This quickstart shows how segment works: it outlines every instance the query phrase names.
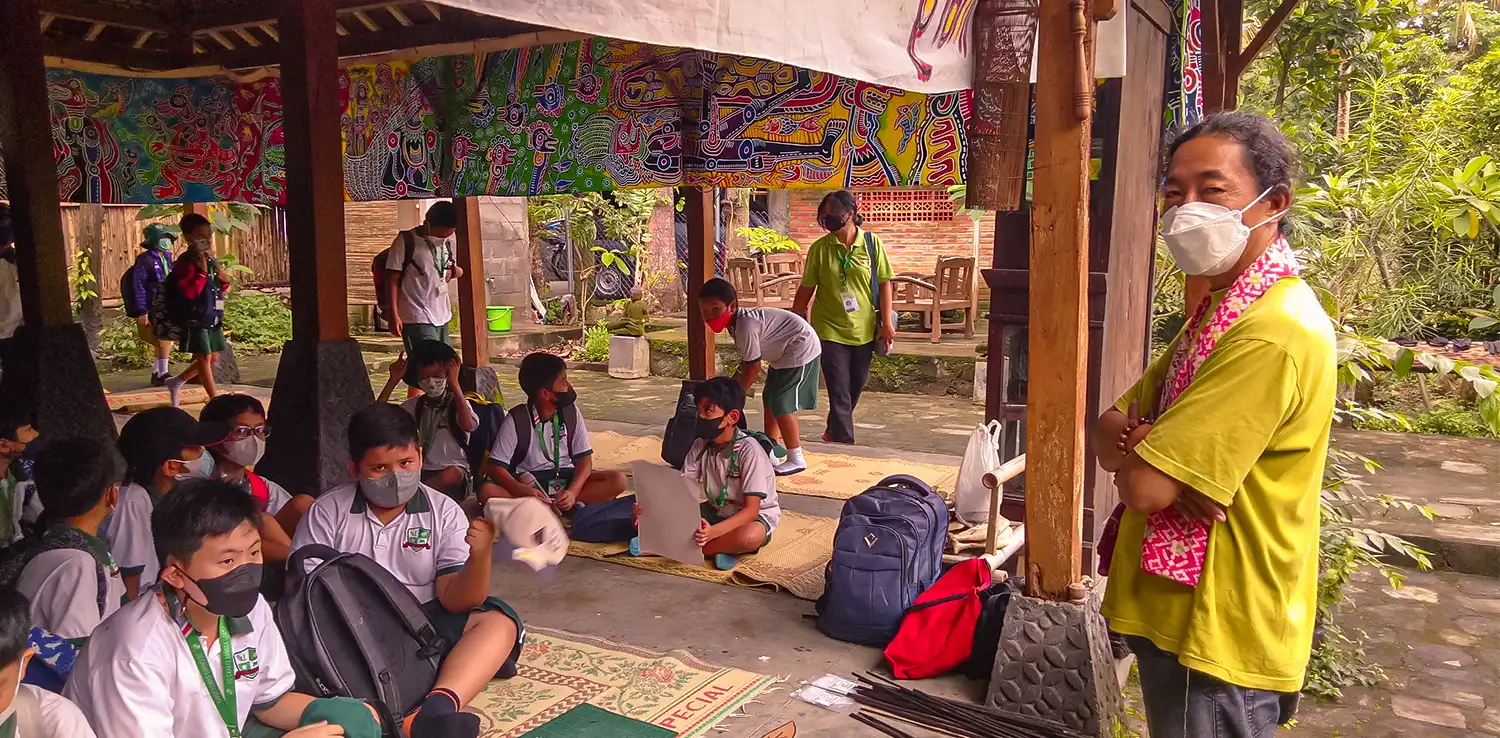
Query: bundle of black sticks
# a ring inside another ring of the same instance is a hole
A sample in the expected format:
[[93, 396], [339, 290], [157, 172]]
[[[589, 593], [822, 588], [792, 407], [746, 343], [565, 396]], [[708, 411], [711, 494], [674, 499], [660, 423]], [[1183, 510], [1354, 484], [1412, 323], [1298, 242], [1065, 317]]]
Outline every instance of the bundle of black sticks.
[[904, 731], [895, 725], [905, 724], [943, 735], [965, 738], [1086, 738], [1086, 734], [1058, 722], [991, 710], [975, 705], [939, 697], [901, 686], [882, 676], [868, 672], [863, 675], [853, 675], [861, 684], [848, 696], [864, 708], [851, 715], [853, 719], [893, 738], [917, 738], [917, 734]]

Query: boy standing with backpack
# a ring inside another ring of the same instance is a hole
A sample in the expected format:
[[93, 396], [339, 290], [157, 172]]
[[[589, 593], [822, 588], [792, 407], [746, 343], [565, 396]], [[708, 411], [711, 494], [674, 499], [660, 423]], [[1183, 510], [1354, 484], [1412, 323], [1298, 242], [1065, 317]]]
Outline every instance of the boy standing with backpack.
[[436, 341], [422, 341], [414, 344], [411, 359], [393, 362], [389, 381], [377, 400], [386, 403], [395, 385], [408, 371], [406, 364], [415, 364], [421, 394], [406, 401], [401, 407], [416, 419], [423, 456], [422, 482], [461, 502], [467, 497], [471, 482], [467, 445], [469, 435], [479, 426], [479, 417], [459, 387], [459, 357], [449, 344]]
[[0, 587], [16, 589], [31, 601], [31, 624], [78, 645], [88, 638], [101, 621], [120, 608], [125, 592], [121, 574], [100, 533], [101, 524], [118, 502], [125, 467], [116, 450], [92, 438], [65, 438], [47, 444], [38, 456], [34, 474], [39, 498], [45, 506], [45, 529], [29, 538], [0, 563]]
[[154, 350], [154, 359], [151, 386], [163, 386], [170, 376], [170, 357], [172, 342], [157, 333], [151, 321], [153, 303], [163, 299], [161, 292], [173, 266], [171, 251], [177, 237], [159, 223], [146, 226], [140, 251], [133, 265], [121, 278], [120, 289], [127, 317], [136, 321], [140, 339]]
[[162, 499], [152, 515], [152, 531], [162, 566], [161, 582], [98, 626], [74, 667], [66, 689], [101, 738], [139, 738], [143, 736], [187, 736], [217, 738], [264, 735], [266, 728], [287, 731], [284, 738], [331, 738], [335, 736], [380, 736], [380, 726], [373, 709], [359, 701], [341, 698], [318, 699], [294, 691], [295, 673], [269, 606], [259, 593], [263, 567], [255, 503], [231, 484], [207, 479], [183, 483]]
[[459, 735], [477, 737], [480, 718], [460, 711], [493, 678], [514, 677], [525, 634], [520, 618], [505, 602], [490, 595], [495, 527], [485, 518], [469, 520], [459, 504], [421, 483], [423, 455], [415, 419], [401, 408], [378, 402], [353, 415], [348, 429], [351, 483], [327, 491], [313, 504], [294, 537], [294, 550], [310, 544], [321, 544], [342, 552], [363, 554], [383, 566], [414, 594], [446, 648], [434, 686], [410, 721], [410, 735]]
[[529, 401], [512, 409], [501, 426], [491, 450], [487, 477], [499, 486], [488, 485], [480, 492], [497, 496], [518, 497], [537, 496], [563, 512], [571, 511], [577, 504], [602, 503], [616, 498], [625, 490], [628, 480], [621, 471], [594, 471], [593, 451], [582, 415], [576, 406], [577, 394], [568, 380], [565, 361], [547, 352], [534, 352], [523, 359], [518, 372], [519, 384]]
[[[428, 209], [423, 226], [399, 234], [386, 252], [384, 284], [377, 284], [377, 293], [393, 334], [402, 337], [407, 355], [413, 356], [416, 343], [426, 340], [448, 343], [448, 325], [453, 315], [447, 282], [462, 276], [463, 270], [457, 266], [451, 240], [457, 229], [457, 209], [451, 201], [439, 201]], [[409, 388], [409, 396], [416, 396], [419, 379], [416, 365], [409, 365], [405, 381]]]
[[763, 392], [766, 435], [787, 449], [787, 459], [774, 470], [778, 476], [800, 473], [807, 468], [800, 442], [800, 430], [796, 415], [797, 411], [817, 409], [822, 345], [813, 327], [794, 312], [774, 308], [740, 308], [735, 290], [728, 280], [716, 278], [705, 283], [698, 298], [698, 305], [708, 326], [716, 333], [730, 330], [742, 359], [734, 379], [747, 394], [765, 366], [769, 367]]
[[176, 378], [167, 378], [164, 383], [169, 390], [173, 408], [179, 405], [181, 387], [196, 377], [211, 399], [216, 395], [213, 368], [219, 353], [227, 346], [222, 323], [230, 283], [218, 269], [217, 262], [212, 253], [213, 228], [207, 218], [196, 213], [190, 213], [181, 219], [181, 231], [190, 246], [178, 259], [167, 281], [166, 303], [170, 321], [181, 333], [179, 349], [194, 356], [192, 365]]

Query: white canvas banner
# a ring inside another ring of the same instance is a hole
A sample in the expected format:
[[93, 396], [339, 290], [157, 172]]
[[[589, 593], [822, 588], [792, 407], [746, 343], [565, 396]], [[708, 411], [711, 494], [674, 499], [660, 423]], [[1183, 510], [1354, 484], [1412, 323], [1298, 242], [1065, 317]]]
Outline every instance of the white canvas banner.
[[[972, 19], [976, 0], [438, 0], [441, 4], [526, 23], [591, 35], [766, 59], [901, 89], [927, 93], [946, 92], [972, 87]], [[1096, 64], [1098, 78], [1124, 75], [1124, 15], [1123, 9], [1114, 20], [1100, 25]]]

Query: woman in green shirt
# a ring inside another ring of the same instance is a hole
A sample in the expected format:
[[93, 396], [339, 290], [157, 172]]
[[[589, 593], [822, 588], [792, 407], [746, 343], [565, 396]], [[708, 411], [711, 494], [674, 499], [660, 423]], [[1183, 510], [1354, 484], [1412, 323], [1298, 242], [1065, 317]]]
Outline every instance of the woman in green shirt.
[[822, 370], [830, 407], [824, 441], [849, 444], [854, 442], [853, 412], [868, 379], [871, 361], [879, 343], [888, 349], [895, 335], [895, 318], [892, 308], [892, 269], [880, 238], [860, 227], [863, 221], [852, 193], [842, 190], [827, 194], [818, 208], [819, 223], [830, 233], [810, 245], [801, 282], [792, 311], [810, 320], [822, 343]]

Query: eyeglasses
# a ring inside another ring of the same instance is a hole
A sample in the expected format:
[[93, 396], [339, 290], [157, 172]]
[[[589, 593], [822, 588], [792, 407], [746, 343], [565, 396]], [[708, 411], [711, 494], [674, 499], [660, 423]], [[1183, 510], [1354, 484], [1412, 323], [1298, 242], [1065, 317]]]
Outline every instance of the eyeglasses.
[[268, 425], [263, 424], [258, 426], [235, 426], [230, 429], [229, 440], [244, 440], [252, 436], [252, 435], [264, 440], [270, 436], [271, 430]]

